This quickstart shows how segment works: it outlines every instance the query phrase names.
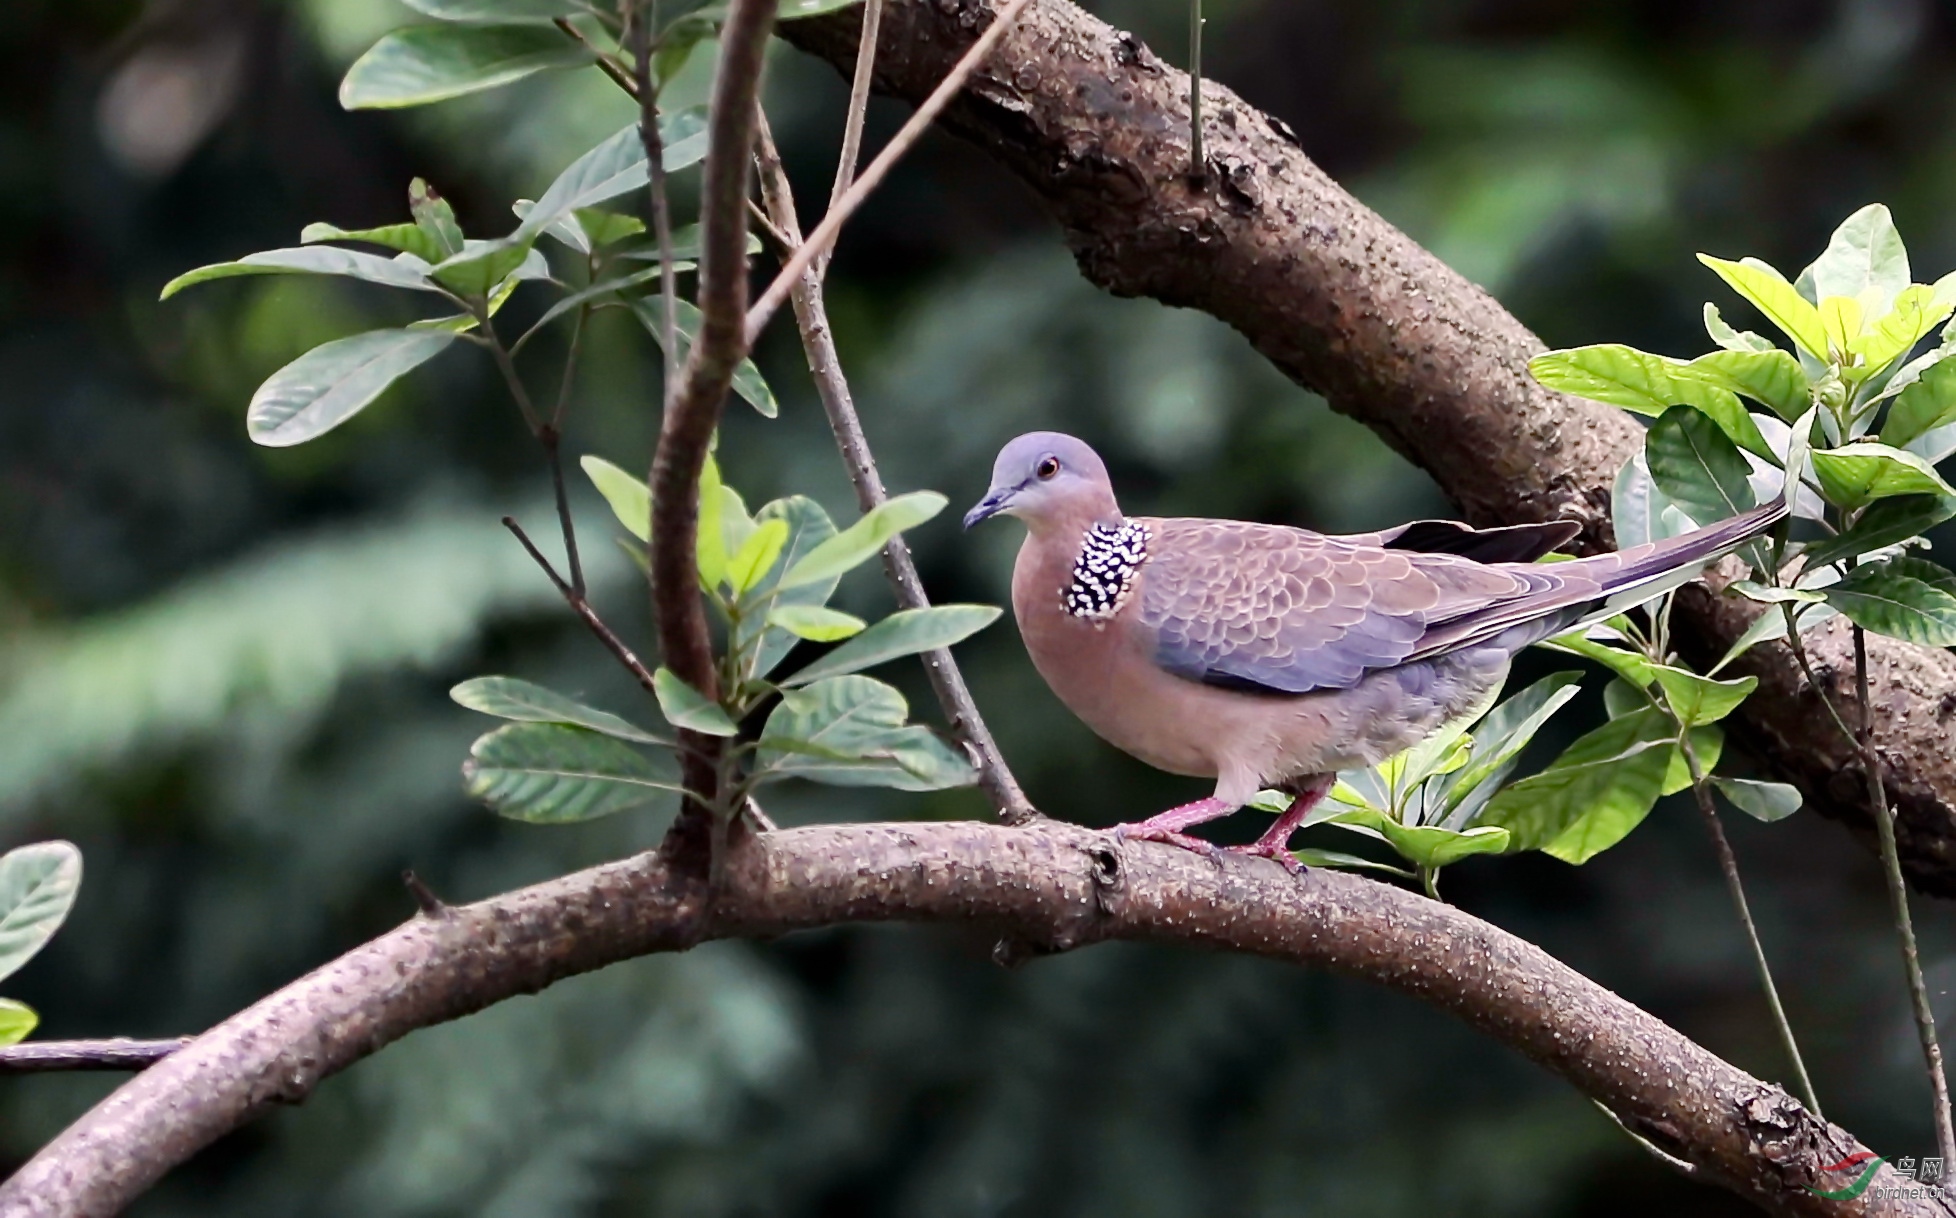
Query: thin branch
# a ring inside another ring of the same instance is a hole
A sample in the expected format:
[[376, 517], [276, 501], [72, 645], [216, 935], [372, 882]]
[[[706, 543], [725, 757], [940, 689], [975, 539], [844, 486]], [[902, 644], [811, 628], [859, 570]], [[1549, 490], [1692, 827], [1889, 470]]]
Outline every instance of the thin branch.
[[[581, 600], [586, 588], [561, 460], [560, 435], [554, 422], [543, 418], [537, 410], [515, 366], [513, 357], [495, 330], [488, 311], [478, 312], [478, 327], [510, 392], [531, 432], [542, 448], [552, 479], [554, 500], [570, 573], [570, 584]], [[569, 367], [567, 363], [564, 393], [568, 393]], [[574, 339], [570, 358], [574, 361], [576, 352]], [[560, 399], [557, 410], [561, 416], [564, 404]]]
[[1189, 78], [1190, 143], [1191, 153], [1189, 172], [1194, 179], [1206, 178], [1206, 158], [1204, 144], [1202, 106], [1202, 37], [1204, 22], [1201, 0], [1189, 0]]
[[968, 49], [861, 175], [835, 200], [819, 224], [785, 264], [747, 315], [746, 330], [750, 346], [805, 271], [831, 249], [844, 223], [878, 186], [897, 161], [910, 149], [980, 67], [1031, 0], [1010, 0], [992, 23]]
[[[845, 117], [841, 147], [828, 206], [832, 210], [840, 202], [855, 179], [859, 163], [861, 143], [872, 84], [884, 0], [866, 0], [863, 11], [860, 39]], [[833, 249], [825, 252], [810, 265], [820, 280]]]
[[166, 1039], [146, 1040], [122, 1038], [83, 1040], [26, 1042], [0, 1048], [0, 1075], [64, 1071], [140, 1071], [148, 1068], [190, 1043], [190, 1036]]
[[1693, 794], [1710, 838], [1731, 899], [1745, 933], [1776, 1031], [1789, 1058], [1800, 1093], [1810, 1111], [1817, 1117], [1824, 1116], [1813, 1084], [1781, 1000], [1743, 887], [1735, 855], [1726, 836], [1688, 730], [1680, 730], [1679, 745], [1688, 768]]
[[[775, 13], [775, 0], [732, 0], [723, 28], [708, 118], [708, 149], [703, 173], [698, 287], [699, 327], [675, 389], [669, 394], [649, 478], [653, 518], [660, 522], [650, 546], [653, 612], [665, 665], [709, 699], [718, 699], [716, 666], [699, 588], [695, 560], [699, 480], [735, 368], [749, 349], [744, 322], [747, 300], [746, 209], [748, 173], [767, 38]], [[713, 809], [690, 800], [683, 805], [667, 838], [667, 850], [710, 876], [721, 855], [717, 842], [726, 825]], [[681, 741], [697, 752], [683, 761], [683, 785], [717, 799], [716, 773], [703, 758], [717, 756], [720, 738], [681, 731]]]
[[504, 516], [502, 522], [544, 572], [572, 609], [593, 633], [634, 677], [645, 690], [657, 697], [652, 673], [621, 639], [605, 624], [585, 596], [562, 578], [513, 517]]
[[[888, 498], [841, 366], [828, 319], [819, 269], [811, 265], [798, 277], [791, 295], [806, 360], [862, 510], [867, 512]], [[1022, 823], [1036, 814], [998, 748], [949, 648], [937, 648], [921, 655], [933, 690], [954, 733], [969, 746], [986, 796], [1008, 824]], [[757, 147], [762, 191], [770, 216], [792, 252], [800, 240], [800, 228], [790, 184], [764, 115], [760, 117]], [[930, 604], [906, 541], [896, 535], [883, 550], [885, 570], [900, 604], [907, 609], [922, 609]]]
[[1907, 890], [1902, 874], [1894, 818], [1888, 810], [1880, 760], [1873, 743], [1871, 723], [1873, 716], [1869, 685], [1865, 633], [1859, 624], [1852, 626], [1856, 685], [1860, 718], [1856, 744], [1860, 751], [1876, 825], [1882, 866], [1911, 999], [1912, 1013], [1932, 1092], [1933, 1114], [1939, 1152], [1946, 1163], [1956, 1162], [1956, 1123], [1952, 1122], [1950, 1094], [1943, 1059], [1910, 914]]
[[[1050, 821], [1022, 828], [955, 822], [820, 826], [746, 836], [728, 858], [723, 889], [707, 912], [702, 886], [658, 853], [637, 856], [405, 924], [261, 1000], [122, 1087], [51, 1142], [0, 1189], [0, 1218], [66, 1218], [113, 1213], [202, 1147], [274, 1106], [305, 1099], [322, 1080], [409, 1033], [626, 958], [685, 948], [701, 925], [710, 937], [766, 938], [839, 923], [924, 922], [983, 927], [1044, 952], [1117, 938], [1253, 953], [1375, 982], [1426, 1001], [1544, 1065], [1702, 1175], [1779, 1214], [1834, 1215], [1870, 1212], [1808, 1191], [1834, 1183], [1818, 1170], [1863, 1149], [1850, 1134], [1811, 1115], [1781, 1089], [1751, 1077], [1532, 945], [1452, 907], [1382, 883], [1322, 868], [1297, 879], [1259, 859], [1210, 860], [1154, 843], [1118, 845], [1108, 835]], [[1950, 1214], [1942, 1200], [1883, 1200], [1885, 1214]]]
[[671, 216], [664, 157], [663, 138], [658, 122], [657, 97], [651, 78], [650, 21], [637, 2], [630, 9], [628, 37], [632, 44], [637, 86], [630, 91], [640, 104], [639, 129], [648, 165], [647, 221], [655, 239], [659, 255], [661, 273], [663, 393], [668, 407], [675, 389], [677, 288], [673, 254]]
[[553, 24], [562, 32], [591, 51], [599, 68], [626, 92], [635, 98], [641, 96], [641, 86], [635, 81], [630, 73], [610, 55], [595, 45], [567, 19], [559, 17], [553, 20]]

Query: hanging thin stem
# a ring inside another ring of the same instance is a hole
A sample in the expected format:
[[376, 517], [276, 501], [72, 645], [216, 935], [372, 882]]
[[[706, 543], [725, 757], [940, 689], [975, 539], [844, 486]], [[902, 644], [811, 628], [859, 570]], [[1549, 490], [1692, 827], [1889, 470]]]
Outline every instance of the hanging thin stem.
[[661, 270], [663, 379], [665, 398], [669, 404], [678, 379], [672, 371], [681, 365], [675, 344], [677, 309], [676, 272], [672, 250], [672, 229], [662, 136], [658, 122], [657, 95], [651, 79], [651, 25], [653, 20], [640, 5], [633, 5], [627, 33], [634, 64], [634, 95], [640, 104], [640, 137], [646, 153], [649, 182], [647, 196], [648, 222], [657, 244]]
[[1202, 0], [1190, 0], [1189, 42], [1191, 175], [1199, 179], [1205, 176], [1206, 160], [1203, 141], [1201, 88], [1202, 84], [1202, 35], [1204, 20], [1202, 13]]
[[[558, 422], [563, 414], [564, 402], [561, 396], [552, 419], [545, 420], [535, 407], [518, 373], [509, 350], [496, 332], [485, 307], [477, 313], [478, 327], [526, 423], [543, 449], [552, 479], [554, 499], [564, 543], [571, 587], [581, 599], [586, 594], [586, 584], [576, 539], [562, 466]], [[567, 361], [563, 391], [568, 394], [570, 367]], [[568, 361], [576, 359], [575, 339]]]

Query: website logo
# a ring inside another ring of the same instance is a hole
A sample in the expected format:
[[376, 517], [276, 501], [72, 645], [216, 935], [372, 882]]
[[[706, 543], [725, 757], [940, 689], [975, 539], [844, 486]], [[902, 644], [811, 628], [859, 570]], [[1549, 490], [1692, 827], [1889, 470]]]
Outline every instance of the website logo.
[[1870, 1151], [1863, 1150], [1849, 1156], [1837, 1163], [1820, 1168], [1821, 1172], [1829, 1175], [1852, 1172], [1857, 1174], [1843, 1187], [1829, 1190], [1807, 1185], [1809, 1192], [1818, 1197], [1831, 1200], [1853, 1200], [1858, 1198], [1868, 1189], [1884, 1160]]

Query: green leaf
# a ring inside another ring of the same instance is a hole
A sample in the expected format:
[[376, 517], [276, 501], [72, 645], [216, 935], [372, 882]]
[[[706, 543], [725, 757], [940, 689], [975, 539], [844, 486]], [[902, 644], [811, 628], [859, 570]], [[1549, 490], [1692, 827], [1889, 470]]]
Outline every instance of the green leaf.
[[[601, 280], [561, 298], [545, 311], [518, 342], [517, 346], [521, 346], [528, 336], [562, 316], [589, 303], [609, 297], [617, 297], [621, 292], [659, 278], [662, 273], [660, 268], [654, 267], [620, 276]], [[693, 263], [679, 263], [675, 271], [691, 270]]]
[[1608, 645], [1575, 632], [1550, 639], [1537, 645], [1553, 650], [1569, 652], [1598, 662], [1639, 688], [1648, 687], [1655, 679], [1654, 665], [1640, 654]]
[[1882, 442], [1898, 448], [1934, 429], [1956, 421], [1956, 358], [1945, 358], [1926, 369], [1895, 397], [1880, 433]]
[[619, 523], [641, 542], [649, 542], [651, 519], [651, 500], [646, 483], [612, 463], [599, 457], [587, 455], [580, 459], [580, 466], [611, 508]]
[[777, 11], [778, 20], [785, 21], [814, 16], [841, 10], [859, 4], [863, 0], [779, 0]]
[[1714, 777], [1712, 781], [1717, 790], [1729, 801], [1743, 812], [1760, 821], [1769, 823], [1784, 819], [1802, 807], [1803, 798], [1799, 790], [1789, 784], [1722, 777]]
[[[451, 290], [467, 298], [484, 298], [508, 277], [520, 273], [534, 256], [532, 237], [520, 235], [492, 241], [469, 241], [463, 250], [432, 268], [432, 276]], [[541, 278], [547, 275], [547, 265], [542, 265], [539, 255], [536, 263], [531, 264], [523, 278]]]
[[[774, 614], [786, 609], [822, 607], [835, 589], [839, 576], [789, 589], [778, 589], [779, 574], [836, 533], [836, 528], [825, 510], [816, 502], [804, 496], [793, 496], [765, 504], [757, 514], [758, 520], [781, 519], [790, 528], [783, 559], [754, 591], [755, 597], [768, 597]], [[789, 630], [762, 620], [758, 614], [742, 618], [736, 645], [745, 653], [750, 647], [759, 651], [751, 671], [757, 677], [765, 677], [794, 647], [799, 637]]]
[[726, 501], [722, 493], [722, 482], [716, 459], [709, 453], [704, 461], [699, 487], [698, 516], [695, 533], [696, 570], [702, 587], [708, 591], [716, 589], [725, 581], [729, 550], [738, 548], [744, 537], [730, 547], [722, 519]]
[[69, 914], [82, 878], [82, 857], [76, 846], [64, 841], [49, 841], [17, 847], [0, 857], [0, 979], [15, 973], [47, 943]]
[[1510, 850], [1542, 849], [1571, 863], [1580, 863], [1618, 842], [1646, 816], [1659, 796], [1675, 748], [1669, 719], [1653, 708], [1617, 717], [1579, 738], [1545, 770], [1514, 783], [1496, 795], [1479, 817], [1479, 824], [1507, 827], [1511, 833]]
[[478, 738], [462, 768], [467, 792], [503, 817], [535, 823], [567, 823], [593, 819], [650, 803], [681, 789], [670, 773], [634, 749], [598, 733], [556, 724], [512, 723]]
[[[523, 217], [519, 232], [533, 237], [562, 220], [574, 218], [576, 212], [646, 187], [648, 181], [647, 160], [636, 121], [621, 128], [563, 170]], [[668, 173], [689, 166], [704, 157], [705, 107], [700, 105], [660, 116], [659, 126], [664, 149], [663, 164]]]
[[1835, 230], [1825, 251], [1800, 277], [1799, 286], [1811, 292], [1810, 299], [1817, 301], [1832, 297], [1857, 298], [1871, 317], [1887, 312], [1896, 296], [1910, 285], [1910, 271], [1906, 250], [1887, 207], [1873, 203], [1854, 212]]
[[1858, 567], [1825, 590], [1829, 604], [1867, 630], [1927, 646], [1944, 647], [1956, 645], [1956, 575], [1924, 559], [1898, 558]]
[[645, 232], [646, 228], [644, 221], [638, 217], [609, 211], [593, 207], [577, 208], [573, 213], [576, 223], [592, 246], [601, 248]]
[[[778, 413], [778, 403], [751, 358], [742, 360], [736, 368], [732, 383], [733, 391], [765, 417], [774, 418]], [[682, 365], [698, 332], [702, 317], [697, 307], [684, 299], [676, 299], [675, 303], [675, 326], [682, 341], [682, 351], [668, 354], [670, 363], [675, 366]], [[664, 309], [662, 296], [648, 295], [632, 302], [632, 310], [650, 336], [663, 348], [664, 342]]]
[[784, 688], [803, 686], [819, 680], [861, 670], [906, 655], [951, 646], [995, 621], [1002, 613], [998, 608], [984, 605], [943, 605], [894, 612], [805, 668], [780, 682]]
[[1332, 823], [1343, 825], [1358, 825], [1376, 832], [1404, 857], [1422, 868], [1440, 868], [1475, 854], [1502, 853], [1510, 847], [1511, 834], [1506, 828], [1482, 825], [1459, 831], [1432, 825], [1406, 825], [1368, 809], [1359, 809], [1339, 815]]
[[1612, 491], [1612, 521], [1619, 549], [1625, 549], [1674, 535], [1669, 521], [1682, 519], [1682, 512], [1674, 512], [1667, 518], [1666, 509], [1673, 506], [1651, 478], [1644, 455], [1641, 451], [1634, 454], [1619, 471]]
[[1956, 496], [1956, 489], [1949, 486], [1926, 460], [1908, 451], [1876, 442], [1856, 442], [1837, 449], [1816, 449], [1810, 457], [1820, 489], [1830, 503], [1849, 510], [1865, 506], [1873, 501], [1894, 496], [1925, 494]]
[[778, 605], [767, 613], [767, 624], [783, 629], [801, 639], [818, 642], [834, 642], [848, 638], [861, 632], [867, 626], [863, 620], [852, 615], [818, 605]]
[[309, 246], [261, 251], [234, 261], [202, 266], [178, 276], [165, 285], [158, 299], [167, 299], [186, 287], [212, 280], [244, 275], [275, 274], [321, 274], [351, 278], [392, 287], [429, 291], [438, 290], [428, 277], [426, 266], [418, 262], [384, 258], [373, 254], [327, 246]]
[[1817, 308], [1798, 293], [1779, 272], [1764, 262], [1749, 258], [1735, 263], [1700, 253], [1698, 257], [1798, 345], [1818, 360], [1828, 359], [1826, 334]]
[[663, 715], [676, 727], [712, 736], [733, 737], [739, 730], [721, 706], [707, 699], [696, 689], [662, 665], [654, 674], [655, 693]]
[[445, 330], [400, 329], [372, 331], [319, 345], [273, 374], [254, 394], [246, 414], [247, 435], [256, 443], [274, 448], [301, 444], [333, 429], [366, 407], [399, 377], [433, 358], [456, 340], [455, 332]]
[[1702, 526], [1739, 514], [1755, 505], [1748, 463], [1730, 438], [1702, 413], [1687, 406], [1673, 407], [1651, 426], [1646, 438], [1646, 461], [1657, 488]]
[[1748, 579], [1734, 581], [1726, 586], [1725, 594], [1735, 595], [1764, 604], [1775, 605], [1789, 602], [1804, 603], [1820, 603], [1825, 601], [1824, 594], [1810, 589], [1780, 586], [1767, 586]]
[[0, 998], [0, 1047], [9, 1046], [20, 1043], [38, 1026], [39, 1018], [35, 1011], [26, 1004], [10, 998]]
[[[1812, 405], [1810, 385], [1797, 360], [1787, 352], [1775, 348], [1765, 351], [1729, 350], [1710, 353], [1693, 360], [1687, 367], [1691, 373], [1732, 392], [1746, 396], [1765, 405], [1790, 423]], [[1726, 428], [1728, 435], [1744, 446], [1738, 435]]]
[[441, 24], [405, 27], [388, 33], [350, 66], [339, 90], [339, 100], [344, 109], [402, 108], [427, 104], [500, 87], [542, 71], [583, 66], [594, 61], [589, 50], [554, 29], [523, 25], [473, 26]]
[[[673, 257], [677, 260], [698, 258], [701, 252], [700, 235], [701, 231], [698, 224], [689, 224], [673, 231], [671, 243]], [[661, 255], [655, 243], [625, 250], [619, 256], [627, 259], [657, 262]], [[758, 237], [751, 232], [747, 235], [746, 250], [747, 255], [759, 254], [764, 248]]]
[[786, 523], [778, 519], [759, 524], [729, 561], [727, 571], [727, 581], [734, 597], [739, 598], [758, 585], [762, 578], [773, 568], [783, 549], [789, 532]]
[[1853, 525], [1838, 534], [1812, 542], [1802, 552], [1809, 570], [1850, 557], [1855, 557], [1920, 535], [1928, 529], [1956, 514], [1956, 496], [1920, 494], [1889, 497], [1873, 502], [1858, 516]]
[[860, 675], [835, 676], [786, 693], [763, 728], [758, 756], [762, 772], [769, 778], [797, 776], [834, 785], [891, 787], [913, 791], [934, 790], [976, 782], [972, 765], [923, 726], [906, 726], [908, 707], [898, 690]]
[[1291, 851], [1292, 855], [1307, 867], [1371, 870], [1391, 874], [1410, 879], [1417, 878], [1415, 873], [1404, 868], [1344, 852], [1322, 849], [1306, 848]]
[[461, 23], [496, 24], [534, 23], [547, 25], [557, 18], [583, 15], [590, 11], [590, 6], [578, 0], [402, 0], [412, 9], [436, 20]]
[[345, 230], [329, 223], [315, 222], [306, 226], [299, 235], [302, 245], [325, 241], [355, 241], [378, 245], [415, 256], [431, 264], [440, 260], [446, 255], [417, 224], [410, 222], [357, 230]]
[[919, 491], [897, 496], [874, 508], [855, 523], [809, 552], [786, 571], [778, 586], [792, 588], [839, 576], [875, 556], [891, 538], [936, 516], [948, 502], [942, 494], [930, 491]]
[[411, 179], [408, 194], [410, 212], [414, 222], [438, 253], [431, 261], [439, 261], [460, 253], [465, 247], [465, 240], [452, 206], [421, 177]]
[[[1502, 702], [1471, 728], [1471, 751], [1467, 765], [1444, 777], [1437, 792], [1447, 814], [1442, 823], [1449, 828], [1462, 829], [1487, 799], [1470, 800], [1478, 791], [1489, 799], [1545, 723], [1580, 692], [1581, 673], [1570, 671], [1551, 674]], [[1456, 821], [1455, 812], [1467, 812]]]
[[1684, 727], [1696, 727], [1718, 721], [1736, 709], [1757, 685], [1757, 678], [1749, 676], [1730, 680], [1719, 680], [1667, 665], [1653, 665], [1653, 672], [1674, 715]]
[[[1723, 730], [1715, 725], [1705, 725], [1692, 730], [1691, 735], [1694, 750], [1703, 773], [1709, 775], [1716, 767], [1722, 754]], [[1682, 751], [1673, 744], [1669, 751], [1669, 762], [1660, 795], [1668, 796], [1689, 789], [1692, 784], [1689, 765]]]
[[1613, 719], [1648, 708], [1652, 705], [1649, 695], [1621, 678], [1613, 678], [1606, 683], [1602, 693], [1607, 717]]
[[619, 739], [638, 743], [660, 745], [669, 743], [620, 717], [591, 707], [547, 688], [522, 679], [500, 676], [484, 676], [465, 681], [451, 688], [450, 696], [457, 703], [471, 710], [505, 719], [523, 722], [552, 723], [581, 727]]
[[1722, 424], [1728, 425], [1764, 446], [1733, 393], [1708, 375], [1694, 373], [1691, 366], [1618, 344], [1603, 344], [1544, 353], [1530, 361], [1529, 370], [1538, 381], [1552, 389], [1611, 404], [1645, 415], [1659, 416], [1675, 404], [1693, 405]]
[[1765, 352], [1775, 350], [1773, 342], [1752, 331], [1738, 331], [1725, 322], [1717, 306], [1708, 301], [1703, 307], [1703, 317], [1708, 336], [1720, 347], [1730, 351]]
[[1910, 285], [1897, 296], [1891, 310], [1884, 315], [1877, 315], [1865, 334], [1849, 348], [1862, 359], [1860, 375], [1867, 376], [1884, 369], [1915, 346], [1918, 341], [1949, 316], [1952, 304], [1935, 300], [1933, 289], [1925, 285]]

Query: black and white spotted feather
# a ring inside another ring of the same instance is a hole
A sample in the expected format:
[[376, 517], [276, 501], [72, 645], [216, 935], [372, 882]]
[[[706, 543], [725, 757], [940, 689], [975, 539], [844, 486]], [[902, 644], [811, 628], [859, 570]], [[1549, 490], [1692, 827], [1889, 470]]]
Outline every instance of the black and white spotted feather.
[[1096, 524], [1087, 531], [1073, 567], [1071, 580], [1063, 595], [1063, 606], [1070, 615], [1091, 620], [1107, 620], [1117, 614], [1130, 597], [1141, 568], [1147, 562], [1150, 530], [1138, 521], [1127, 520], [1117, 524]]

